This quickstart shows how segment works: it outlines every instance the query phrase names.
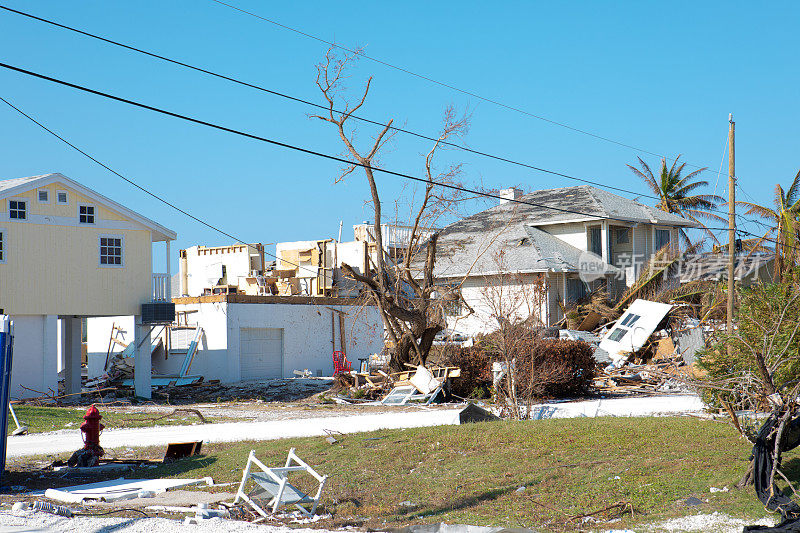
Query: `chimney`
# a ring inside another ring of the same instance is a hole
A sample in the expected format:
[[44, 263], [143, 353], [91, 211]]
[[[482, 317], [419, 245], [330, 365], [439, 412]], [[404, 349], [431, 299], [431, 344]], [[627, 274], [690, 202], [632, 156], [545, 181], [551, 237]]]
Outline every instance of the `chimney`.
[[510, 187], [505, 189], [501, 189], [498, 194], [502, 199], [498, 202], [501, 204], [507, 203], [511, 200], [517, 200], [521, 198], [522, 194], [522, 190], [514, 187]]

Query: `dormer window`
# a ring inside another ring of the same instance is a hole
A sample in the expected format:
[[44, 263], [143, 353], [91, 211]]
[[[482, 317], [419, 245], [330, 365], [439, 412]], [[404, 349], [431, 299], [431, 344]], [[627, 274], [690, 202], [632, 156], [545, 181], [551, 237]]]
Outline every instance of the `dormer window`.
[[49, 203], [49, 191], [45, 189], [37, 191], [39, 204], [40, 203]]
[[79, 224], [95, 224], [95, 206], [89, 205], [79, 205]]
[[19, 220], [27, 220], [27, 201], [23, 200], [9, 200], [9, 218]]

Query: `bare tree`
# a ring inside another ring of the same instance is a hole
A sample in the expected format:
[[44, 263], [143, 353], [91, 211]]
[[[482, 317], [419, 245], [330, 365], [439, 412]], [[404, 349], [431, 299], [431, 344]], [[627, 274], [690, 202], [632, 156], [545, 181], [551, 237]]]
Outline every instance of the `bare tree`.
[[[355, 112], [365, 104], [373, 78], [368, 79], [356, 104], [347, 101], [343, 85], [348, 67], [357, 59], [359, 52], [338, 57], [329, 49], [323, 62], [318, 65], [316, 82], [328, 105], [328, 113], [312, 116], [334, 125], [344, 146], [347, 159], [354, 162], [342, 170], [337, 182], [359, 169], [363, 170], [370, 189], [374, 218], [373, 227], [377, 250], [374, 272], [359, 273], [349, 265], [341, 264], [344, 274], [360, 282], [379, 310], [391, 344], [390, 368], [402, 371], [407, 363], [424, 365], [436, 334], [445, 328], [442, 306], [437, 304], [437, 298], [442, 296], [442, 288], [435, 285], [434, 266], [438, 234], [434, 233], [428, 236], [426, 229], [464, 198], [460, 195], [436, 186], [437, 183], [454, 184], [461, 171], [460, 165], [454, 165], [439, 173], [434, 170], [434, 157], [443, 146], [444, 141], [464, 135], [468, 128], [468, 116], [458, 116], [452, 107], [446, 108], [442, 130], [424, 160], [426, 183], [420, 204], [413, 210], [410, 222], [411, 234], [400, 264], [394, 264], [389, 257], [383, 242], [382, 225], [382, 205], [374, 174], [376, 169], [375, 163], [381, 151], [398, 131], [392, 127], [393, 119], [387, 121], [371, 140], [367, 148], [359, 148], [355, 128], [351, 121]], [[412, 270], [412, 260], [424, 256], [424, 264], [420, 275]]]

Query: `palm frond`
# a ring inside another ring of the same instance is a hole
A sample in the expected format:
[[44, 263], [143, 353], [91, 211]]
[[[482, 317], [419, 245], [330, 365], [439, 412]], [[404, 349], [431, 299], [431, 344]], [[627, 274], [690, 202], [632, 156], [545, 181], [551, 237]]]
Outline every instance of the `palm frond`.
[[786, 193], [786, 198], [787, 204], [792, 205], [792, 206], [800, 201], [800, 172], [799, 170]]

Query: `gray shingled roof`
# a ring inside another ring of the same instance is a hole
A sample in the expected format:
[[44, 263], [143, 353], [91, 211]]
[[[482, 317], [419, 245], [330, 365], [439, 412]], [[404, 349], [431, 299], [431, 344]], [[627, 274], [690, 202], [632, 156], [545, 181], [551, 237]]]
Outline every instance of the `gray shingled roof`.
[[[695, 226], [693, 222], [591, 186], [577, 186], [536, 191], [520, 198], [530, 204], [512, 202], [500, 204], [453, 223], [440, 232], [434, 273], [436, 277], [460, 277], [470, 273], [475, 275], [499, 272], [539, 272], [550, 271], [577, 272], [579, 262], [588, 260], [585, 252], [536, 227], [559, 222], [606, 219], [683, 226]], [[617, 271], [615, 267], [597, 261], [609, 272]], [[497, 264], [500, 251], [502, 266]]]
[[544, 224], [571, 220], [606, 219], [692, 227], [696, 224], [677, 215], [665, 212], [638, 202], [589, 185], [540, 190], [522, 196], [520, 200], [530, 204], [511, 202], [498, 205], [475, 215], [495, 216], [500, 213], [514, 211], [529, 224]]
[[486, 275], [507, 272], [519, 273], [542, 272], [579, 272], [580, 264], [592, 263], [594, 272], [603, 271], [610, 273], [617, 272], [616, 268], [550, 234], [535, 227], [522, 224], [515, 224], [480, 236], [466, 232], [450, 232], [438, 241], [434, 276], [439, 278], [456, 277], [463, 277], [469, 274], [478, 275]]
[[40, 175], [38, 176], [34, 176], [1, 180], [0, 181], [0, 192], [5, 190], [14, 188], [27, 183], [36, 181], [43, 177], [48, 175]]

